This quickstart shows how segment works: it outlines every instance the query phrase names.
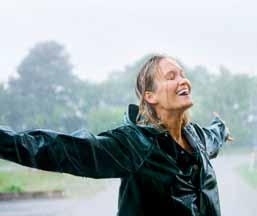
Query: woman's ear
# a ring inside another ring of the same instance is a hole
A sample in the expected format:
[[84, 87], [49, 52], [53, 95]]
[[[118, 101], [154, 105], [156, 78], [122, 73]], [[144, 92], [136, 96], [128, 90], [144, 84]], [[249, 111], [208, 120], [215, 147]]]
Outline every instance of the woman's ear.
[[153, 105], [157, 103], [157, 101], [155, 93], [151, 91], [146, 91], [144, 94], [144, 98], [146, 102]]

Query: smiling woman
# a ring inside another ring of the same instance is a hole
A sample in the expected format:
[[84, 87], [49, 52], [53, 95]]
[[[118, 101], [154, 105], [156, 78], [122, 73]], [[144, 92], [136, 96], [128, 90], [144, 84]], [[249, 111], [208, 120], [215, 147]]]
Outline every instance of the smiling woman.
[[69, 173], [75, 175], [96, 178], [121, 178], [121, 183], [119, 192], [118, 215], [122, 216], [163, 215], [179, 215], [188, 216], [205, 215], [220, 216], [220, 210], [217, 184], [214, 171], [209, 160], [217, 156], [220, 148], [229, 137], [229, 133], [224, 123], [217, 115], [209, 127], [201, 127], [197, 124], [190, 121], [187, 113], [193, 102], [191, 95], [191, 85], [182, 68], [174, 59], [166, 56], [157, 55], [151, 57], [144, 65], [138, 75], [136, 86], [136, 93], [139, 98], [139, 105], [130, 104], [124, 119], [124, 124], [114, 129], [105, 131], [95, 135], [83, 129], [70, 134], [66, 134], [54, 131], [40, 129], [17, 132], [6, 128], [0, 127], [0, 154], [3, 159], [10, 160], [23, 165], [49, 171]]
[[189, 115], [187, 111], [193, 104], [191, 96], [191, 84], [189, 80], [185, 78], [185, 74], [183, 70], [174, 59], [159, 55], [157, 55], [148, 61], [144, 66], [138, 76], [137, 83], [136, 93], [140, 100], [139, 115], [145, 116], [144, 120], [144, 124], [150, 123], [154, 124], [158, 127], [168, 129], [168, 125], [165, 126], [164, 124], [169, 124], [168, 116], [172, 116], [172, 120], [176, 116], [180, 116], [181, 120], [182, 128], [189, 122]]
[[[141, 110], [144, 110], [144, 105], [150, 109], [153, 115], [149, 118], [149, 122], [156, 125], [156, 127], [162, 128], [167, 130], [172, 135], [176, 142], [189, 152], [192, 152], [192, 148], [187, 142], [181, 135], [181, 129], [188, 123], [189, 119], [186, 110], [192, 106], [193, 104], [191, 96], [191, 84], [189, 80], [185, 78], [185, 75], [183, 70], [174, 59], [158, 55], [160, 56], [154, 56], [143, 68], [139, 74], [137, 84], [137, 94], [140, 99], [141, 103]], [[153, 64], [152, 67], [155, 67], [155, 72], [148, 78], [153, 84], [154, 88], [149, 89], [145, 88], [145, 91], [142, 91], [142, 87], [139, 86], [144, 84], [144, 77], [149, 72], [151, 67], [150, 63]], [[141, 111], [141, 115], [144, 116], [143, 112]]]

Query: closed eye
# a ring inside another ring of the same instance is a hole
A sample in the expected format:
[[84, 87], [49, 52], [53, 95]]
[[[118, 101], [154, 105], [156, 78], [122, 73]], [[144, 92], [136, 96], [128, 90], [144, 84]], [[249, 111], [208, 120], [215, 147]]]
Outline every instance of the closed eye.
[[167, 76], [165, 76], [167, 80], [174, 80], [175, 78], [175, 72], [174, 71], [170, 71], [165, 75]]
[[174, 76], [171, 76], [166, 79], [168, 80], [174, 80], [175, 79]]

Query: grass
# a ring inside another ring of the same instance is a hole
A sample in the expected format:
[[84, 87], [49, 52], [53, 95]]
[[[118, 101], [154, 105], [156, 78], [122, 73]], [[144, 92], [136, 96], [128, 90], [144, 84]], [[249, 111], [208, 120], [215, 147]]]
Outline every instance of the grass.
[[[97, 193], [104, 190], [110, 180], [101, 180], [86, 178], [78, 177], [66, 174], [41, 171], [24, 167], [22, 168], [19, 165], [19, 169], [11, 171], [0, 170], [0, 192], [24, 192], [41, 191], [45, 191], [60, 190], [64, 192], [65, 196], [72, 197], [87, 197], [89, 198], [93, 196]], [[13, 166], [18, 166], [17, 164]]]
[[248, 165], [246, 164], [242, 164], [244, 165], [239, 166], [237, 170], [239, 174], [244, 180], [247, 184], [251, 186], [252, 188], [257, 189], [257, 169], [254, 170], [250, 170]]

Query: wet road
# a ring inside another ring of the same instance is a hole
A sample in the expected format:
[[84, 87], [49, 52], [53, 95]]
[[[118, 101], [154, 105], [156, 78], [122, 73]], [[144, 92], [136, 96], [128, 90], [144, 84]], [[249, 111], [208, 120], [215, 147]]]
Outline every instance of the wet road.
[[215, 169], [218, 181], [219, 190], [222, 215], [227, 216], [257, 216], [257, 189], [254, 189], [245, 183], [241, 177], [239, 177], [235, 170], [239, 165], [244, 163], [249, 164], [249, 157], [243, 156], [224, 156], [212, 161]]
[[[109, 216], [116, 216], [119, 180], [114, 180], [109, 184], [108, 190], [97, 194], [97, 196], [89, 200], [76, 200], [72, 199], [66, 200], [33, 200], [0, 202], [0, 216], [83, 216], [87, 215], [94, 216], [98, 216], [102, 215]], [[257, 216], [257, 191], [251, 188], [237, 176], [235, 169], [238, 165], [244, 162], [247, 162], [247, 157], [237, 156], [227, 156], [221, 157], [213, 161], [217, 176], [219, 186], [221, 206], [223, 216]]]
[[108, 191], [99, 192], [96, 196], [91, 199], [61, 199], [57, 200], [51, 199], [41, 199], [18, 201], [8, 201], [0, 202], [0, 216], [86, 216], [97, 216], [99, 215], [112, 216], [116, 214], [117, 206], [117, 200], [119, 180], [112, 180], [109, 186]]

